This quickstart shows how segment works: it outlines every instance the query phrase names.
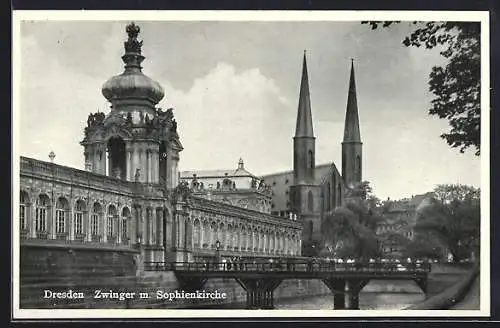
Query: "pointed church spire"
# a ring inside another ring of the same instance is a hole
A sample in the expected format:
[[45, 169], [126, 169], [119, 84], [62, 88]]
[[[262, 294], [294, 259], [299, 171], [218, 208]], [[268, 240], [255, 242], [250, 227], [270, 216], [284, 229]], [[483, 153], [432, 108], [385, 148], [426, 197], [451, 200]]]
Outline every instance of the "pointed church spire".
[[356, 90], [355, 80], [354, 67], [353, 59], [351, 59], [351, 69], [349, 87], [347, 104], [344, 135], [344, 142], [361, 142], [360, 133], [358, 112]]
[[309, 87], [307, 66], [306, 59], [306, 52], [304, 49], [303, 66], [302, 77], [301, 81], [299, 101], [297, 118], [296, 129], [295, 137], [314, 137], [312, 120], [310, 100], [310, 96]]

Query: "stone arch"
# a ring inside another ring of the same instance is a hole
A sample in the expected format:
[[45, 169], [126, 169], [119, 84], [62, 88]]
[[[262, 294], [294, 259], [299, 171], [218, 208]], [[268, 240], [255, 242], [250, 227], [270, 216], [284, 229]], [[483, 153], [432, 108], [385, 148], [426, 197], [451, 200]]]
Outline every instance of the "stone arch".
[[125, 181], [127, 174], [127, 167], [126, 148], [126, 144], [123, 137], [118, 134], [114, 134], [116, 135], [110, 136], [106, 141], [107, 161], [107, 170], [108, 176], [120, 179]]

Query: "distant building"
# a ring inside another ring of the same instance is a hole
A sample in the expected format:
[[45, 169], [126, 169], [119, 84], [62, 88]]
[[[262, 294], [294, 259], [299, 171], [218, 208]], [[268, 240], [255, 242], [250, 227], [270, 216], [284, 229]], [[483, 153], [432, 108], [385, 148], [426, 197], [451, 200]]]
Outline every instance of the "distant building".
[[381, 210], [381, 214], [383, 219], [377, 226], [376, 233], [381, 241], [381, 249], [384, 255], [397, 257], [402, 255], [406, 242], [414, 240], [415, 235], [414, 228], [417, 217], [417, 209], [427, 198], [432, 197], [432, 192], [419, 195], [415, 195], [410, 198], [406, 198], [394, 201], [388, 200], [383, 203]]
[[271, 211], [272, 201], [271, 202], [272, 192], [270, 186], [266, 185], [260, 178], [249, 172], [245, 169], [243, 159], [240, 158], [237, 169], [194, 171], [184, 171], [180, 173], [180, 179], [188, 184], [192, 191], [193, 195], [243, 208], [276, 215]]

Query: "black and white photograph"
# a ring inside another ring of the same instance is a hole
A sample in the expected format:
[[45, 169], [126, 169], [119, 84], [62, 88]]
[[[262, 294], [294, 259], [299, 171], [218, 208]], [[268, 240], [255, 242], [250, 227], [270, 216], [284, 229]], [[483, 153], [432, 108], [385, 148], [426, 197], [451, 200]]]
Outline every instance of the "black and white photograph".
[[489, 24], [487, 12], [189, 12], [14, 12], [13, 17], [13, 298], [14, 314], [20, 318], [164, 317], [353, 316], [488, 316], [490, 311], [489, 268]]

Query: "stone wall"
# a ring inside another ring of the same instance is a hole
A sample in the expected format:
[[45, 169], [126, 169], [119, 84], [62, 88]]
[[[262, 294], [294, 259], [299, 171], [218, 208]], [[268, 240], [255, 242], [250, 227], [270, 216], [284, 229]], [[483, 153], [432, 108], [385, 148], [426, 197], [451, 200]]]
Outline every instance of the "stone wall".
[[[223, 300], [197, 299], [157, 299], [157, 293], [181, 292], [178, 282], [173, 272], [142, 272], [136, 268], [135, 256], [139, 253], [134, 250], [127, 250], [99, 248], [89, 248], [84, 245], [51, 245], [23, 245], [21, 249], [20, 267], [21, 271], [20, 308], [205, 308], [213, 306], [225, 308], [245, 308], [246, 292], [234, 279], [209, 279], [203, 289], [208, 292], [218, 291], [226, 294], [227, 298]], [[275, 302], [290, 298], [299, 298], [331, 294], [328, 289], [320, 280], [284, 280], [274, 293]], [[135, 296], [128, 299], [110, 299], [94, 298], [97, 290], [104, 292], [127, 293], [135, 293]], [[46, 297], [45, 291], [83, 293], [84, 298], [60, 299]], [[147, 293], [149, 297], [139, 298], [140, 293]]]

